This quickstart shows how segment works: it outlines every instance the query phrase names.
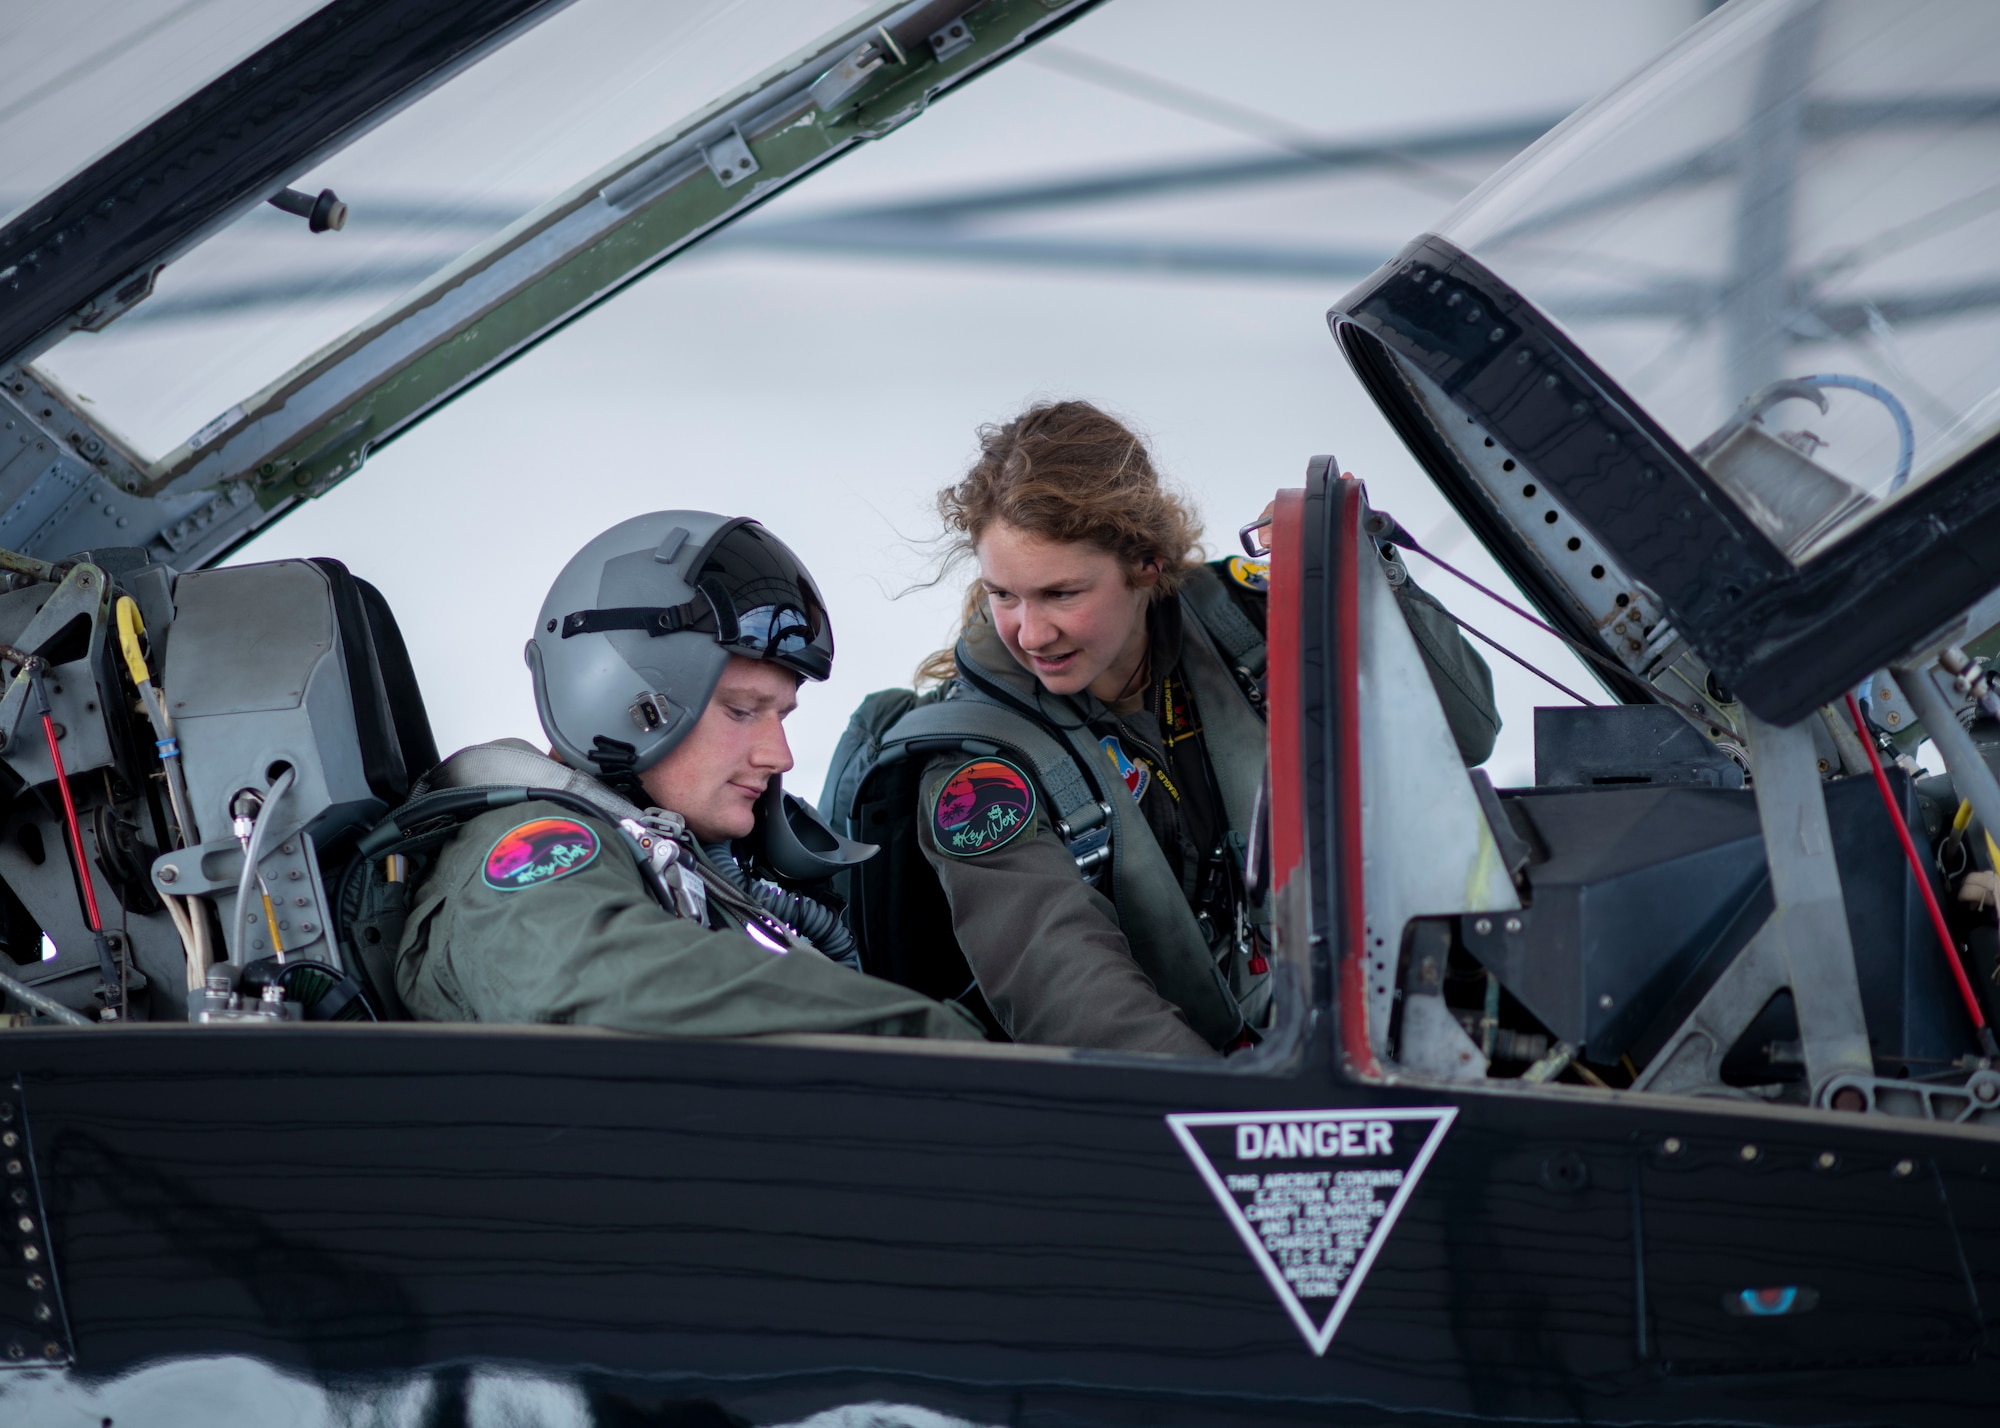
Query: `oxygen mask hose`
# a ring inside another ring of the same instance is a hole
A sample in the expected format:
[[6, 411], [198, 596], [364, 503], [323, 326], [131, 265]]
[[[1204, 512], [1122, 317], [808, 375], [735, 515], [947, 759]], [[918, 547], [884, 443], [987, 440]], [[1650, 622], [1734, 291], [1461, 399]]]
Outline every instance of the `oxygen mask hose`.
[[45, 662], [37, 656], [26, 660], [23, 666], [44, 732], [61, 801], [89, 925], [97, 951], [104, 988], [103, 1020], [116, 1021], [123, 1015], [125, 998], [122, 971], [104, 930], [88, 858], [82, 843], [78, 816], [58, 741], [58, 735], [44, 677]]

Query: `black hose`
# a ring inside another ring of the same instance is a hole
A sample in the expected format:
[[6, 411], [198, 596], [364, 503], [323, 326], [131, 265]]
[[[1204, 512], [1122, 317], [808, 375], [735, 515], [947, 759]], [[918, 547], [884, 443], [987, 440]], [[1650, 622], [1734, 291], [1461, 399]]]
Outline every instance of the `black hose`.
[[832, 960], [860, 972], [859, 952], [851, 933], [834, 910], [803, 893], [791, 891], [770, 880], [751, 881], [727, 844], [702, 844], [702, 853], [733, 883], [767, 911], [792, 928]]

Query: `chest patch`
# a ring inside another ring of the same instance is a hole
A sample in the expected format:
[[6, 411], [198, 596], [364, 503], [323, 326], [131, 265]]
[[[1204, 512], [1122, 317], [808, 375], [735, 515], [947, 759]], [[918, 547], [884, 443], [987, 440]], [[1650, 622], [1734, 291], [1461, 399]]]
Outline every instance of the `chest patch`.
[[1101, 740], [1101, 744], [1135, 802], [1141, 799], [1150, 781], [1150, 772], [1145, 764], [1132, 760], [1123, 749], [1121, 741], [1115, 736], [1106, 736]]
[[1244, 588], [1261, 593], [1269, 593], [1269, 560], [1252, 560], [1239, 556], [1232, 556], [1228, 562], [1228, 573], [1235, 582]]
[[1018, 768], [1004, 759], [982, 758], [969, 761], [952, 774], [940, 788], [933, 811], [933, 837], [940, 851], [964, 859], [979, 856], [1004, 846], [1034, 825], [1035, 797], [1032, 781]]
[[499, 891], [515, 891], [552, 881], [589, 865], [596, 858], [600, 844], [593, 830], [577, 821], [563, 818], [541, 818], [522, 823], [501, 836], [487, 853], [482, 871], [485, 884]]

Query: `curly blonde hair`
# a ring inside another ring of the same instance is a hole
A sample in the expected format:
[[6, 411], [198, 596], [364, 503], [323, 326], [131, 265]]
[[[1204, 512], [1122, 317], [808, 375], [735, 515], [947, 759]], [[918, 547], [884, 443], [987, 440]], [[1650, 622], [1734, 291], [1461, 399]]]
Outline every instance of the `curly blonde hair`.
[[[1073, 400], [1035, 404], [1007, 423], [983, 426], [979, 432], [981, 454], [963, 478], [936, 497], [945, 543], [940, 574], [975, 554], [979, 540], [997, 522], [1049, 541], [1088, 544], [1115, 556], [1131, 575], [1150, 563], [1161, 572], [1152, 597], [1173, 593], [1199, 557], [1200, 523], [1184, 494], [1162, 481], [1143, 438], [1117, 419], [1089, 402]], [[954, 654], [948, 649], [931, 654], [918, 668], [920, 686], [956, 677]], [[967, 589], [961, 623], [974, 619], [986, 598], [977, 580]]]

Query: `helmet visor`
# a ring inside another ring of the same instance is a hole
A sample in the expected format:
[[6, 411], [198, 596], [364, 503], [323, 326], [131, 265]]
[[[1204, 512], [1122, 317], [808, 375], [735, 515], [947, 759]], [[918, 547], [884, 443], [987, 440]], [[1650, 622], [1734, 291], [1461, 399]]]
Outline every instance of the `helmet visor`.
[[822, 680], [829, 676], [834, 651], [830, 623], [818, 591], [800, 561], [783, 543], [755, 521], [737, 520], [722, 528], [695, 560], [690, 579], [714, 610], [717, 642], [733, 654], [774, 661], [809, 679]]

